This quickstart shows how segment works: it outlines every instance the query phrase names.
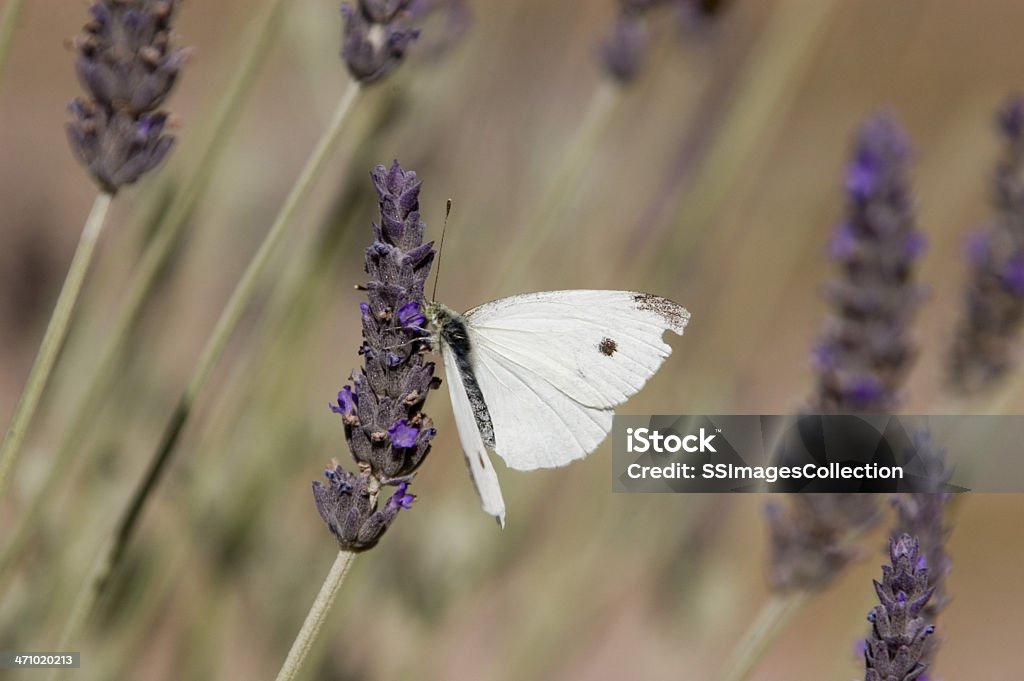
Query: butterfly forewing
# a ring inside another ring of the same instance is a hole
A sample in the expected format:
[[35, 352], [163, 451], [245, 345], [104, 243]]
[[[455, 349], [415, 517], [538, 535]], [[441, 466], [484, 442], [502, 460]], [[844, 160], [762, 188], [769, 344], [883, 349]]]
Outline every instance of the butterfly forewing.
[[472, 350], [471, 363], [490, 412], [495, 438], [495, 450], [512, 468], [525, 469], [560, 466], [582, 457], [597, 447], [611, 429], [613, 408], [638, 391], [662, 364], [672, 350], [662, 339], [666, 329], [681, 334], [690, 316], [684, 308], [664, 298], [639, 292], [574, 290], [536, 293], [501, 299], [473, 309], [464, 316]]

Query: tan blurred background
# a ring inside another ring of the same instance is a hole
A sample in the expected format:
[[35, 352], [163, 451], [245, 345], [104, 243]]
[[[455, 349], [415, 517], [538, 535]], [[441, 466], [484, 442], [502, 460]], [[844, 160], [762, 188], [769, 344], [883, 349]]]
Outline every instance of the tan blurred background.
[[[664, 12], [653, 21], [651, 49], [639, 80], [617, 97], [604, 125], [581, 145], [573, 142], [604, 79], [595, 55], [615, 16], [613, 1], [478, 0], [463, 38], [439, 54], [422, 50], [360, 101], [331, 168], [318, 185], [189, 427], [177, 461], [147, 514], [116, 588], [83, 639], [81, 679], [251, 679], [275, 674], [336, 553], [308, 489], [331, 456], [348, 461], [339, 421], [325, 406], [358, 363], [360, 263], [375, 211], [368, 172], [395, 157], [424, 180], [422, 207], [431, 238], [438, 238], [446, 198], [454, 199], [438, 296], [457, 310], [515, 292], [562, 288], [625, 288], [655, 291], [687, 305], [694, 320], [665, 367], [622, 413], [785, 413], [799, 406], [814, 382], [808, 355], [827, 309], [820, 293], [832, 270], [823, 251], [843, 207], [842, 174], [852, 132], [865, 115], [893, 111], [913, 138], [920, 223], [931, 245], [918, 274], [932, 291], [916, 322], [921, 355], [905, 391], [907, 413], [982, 412], [994, 403], [948, 396], [943, 381], [945, 355], [962, 302], [964, 236], [990, 218], [990, 178], [999, 149], [993, 113], [1024, 81], [1024, 3], [1008, 0], [736, 0], [713, 22], [701, 26]], [[762, 498], [611, 495], [607, 443], [583, 463], [526, 475], [499, 468], [509, 507], [509, 528], [501, 533], [484, 513], [467, 479], [444, 392], [427, 401], [440, 435], [412, 490], [420, 496], [375, 550], [357, 559], [308, 670], [308, 679], [535, 679], [710, 678], [767, 596]], [[216, 177], [126, 352], [116, 387], [94, 408], [94, 424], [12, 575], [0, 580], [0, 649], [46, 649], [55, 641], [83, 574], [137, 478], [214, 322], [324, 125], [348, 77], [337, 57], [341, 18], [333, 0], [294, 0]], [[95, 190], [69, 152], [62, 129], [67, 101], [80, 93], [65, 44], [85, 18], [86, 2], [28, 0], [0, 98], [0, 424], [9, 421]], [[181, 9], [177, 31], [197, 51], [167, 106], [177, 115], [180, 144], [161, 171], [119, 197], [67, 346], [8, 497], [0, 501], [0, 544], [44, 477], [148, 234], [139, 209], [158, 183], [177, 183], [194, 171], [202, 129], [237, 64], [262, 0], [191, 0]], [[1021, 634], [1024, 497], [973, 494], [954, 506], [952, 605], [943, 615], [937, 678], [1018, 681], [1024, 668]], [[860, 563], [799, 615], [751, 678], [790, 680], [863, 677], [853, 646], [865, 634], [885, 537], [880, 529]], [[1024, 404], [1024, 379], [1017, 375], [997, 397], [999, 412], [1018, 413]], [[564, 168], [574, 169], [550, 212], [539, 210]]]

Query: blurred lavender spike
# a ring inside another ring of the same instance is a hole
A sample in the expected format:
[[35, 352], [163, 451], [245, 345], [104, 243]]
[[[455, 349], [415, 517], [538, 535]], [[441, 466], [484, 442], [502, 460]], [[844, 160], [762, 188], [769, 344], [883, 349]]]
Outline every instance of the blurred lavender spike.
[[969, 271], [964, 313], [959, 325], [950, 356], [950, 377], [954, 388], [965, 394], [976, 393], [996, 385], [1013, 367], [1024, 314], [1024, 98], [1018, 96], [1011, 99], [999, 114], [998, 127], [1005, 144], [1003, 156], [996, 167], [994, 201], [997, 216], [985, 231], [972, 235], [966, 250]]
[[874, 581], [875, 590], [880, 602], [868, 615], [872, 628], [865, 647], [865, 681], [913, 681], [921, 677], [927, 667], [923, 660], [925, 649], [936, 628], [925, 616], [925, 609], [934, 591], [929, 582], [929, 569], [923, 565], [917, 539], [905, 534], [890, 541], [890, 565], [883, 566], [882, 582]]
[[674, 6], [680, 16], [692, 21], [708, 22], [722, 12], [727, 4], [727, 0], [618, 0], [619, 11], [609, 36], [603, 41], [599, 53], [603, 68], [612, 79], [621, 84], [627, 84], [635, 80], [641, 68], [649, 46], [649, 11], [664, 6]]
[[[434, 376], [435, 365], [423, 357], [431, 346], [424, 311], [424, 288], [435, 254], [432, 243], [423, 243], [425, 225], [420, 219], [418, 198], [420, 189], [415, 173], [404, 171], [396, 161], [389, 169], [378, 165], [372, 176], [379, 198], [380, 224], [373, 224], [374, 242], [365, 250], [365, 266], [369, 279], [366, 285], [368, 301], [360, 304], [363, 342], [359, 350], [365, 365], [339, 393], [330, 409], [341, 416], [347, 444], [362, 473], [358, 476], [348, 474], [336, 465], [328, 471], [329, 489], [314, 482], [314, 496], [319, 511], [344, 549], [363, 550], [375, 544], [404, 502], [378, 516], [371, 493], [382, 483], [403, 486], [428, 455], [436, 432], [429, 416], [421, 411], [429, 391], [440, 384]], [[364, 527], [369, 521], [374, 528], [372, 532]]]
[[371, 83], [381, 79], [395, 69], [404, 57], [409, 47], [419, 37], [419, 31], [410, 26], [413, 16], [409, 10], [410, 0], [359, 0], [356, 6], [344, 3], [340, 8], [344, 19], [341, 55], [353, 78], [362, 83]]
[[175, 0], [93, 0], [90, 10], [91, 19], [71, 44], [77, 52], [76, 72], [89, 97], [74, 99], [69, 108], [73, 120], [66, 126], [72, 150], [105, 192], [114, 193], [121, 187], [134, 182], [165, 159], [175, 139], [164, 133], [168, 115], [157, 110], [173, 87], [191, 50], [173, 47], [171, 23], [178, 4]]
[[923, 289], [913, 282], [913, 264], [926, 247], [923, 235], [917, 230], [909, 179], [910, 147], [903, 132], [889, 116], [879, 114], [862, 124], [846, 174], [847, 214], [835, 230], [830, 251], [840, 268], [840, 276], [828, 287], [832, 310], [815, 352], [818, 386], [809, 409], [815, 413], [891, 413], [899, 403], [899, 388], [916, 355], [910, 340], [910, 323], [923, 297]]
[[881, 519], [881, 511], [874, 495], [868, 494], [839, 493], [831, 494], [802, 493], [793, 495], [788, 506], [773, 502], [766, 506], [771, 557], [770, 576], [773, 589], [779, 593], [816, 592], [827, 588], [858, 555], [857, 549], [850, 540], [851, 536], [869, 529]]
[[[923, 295], [913, 281], [912, 265], [923, 249], [924, 239], [916, 229], [908, 175], [910, 147], [904, 134], [888, 115], [869, 118], [860, 129], [846, 174], [847, 214], [832, 239], [831, 254], [841, 267], [841, 274], [828, 291], [833, 309], [815, 353], [818, 380], [815, 394], [807, 408], [812, 413], [888, 413], [898, 404], [898, 390], [914, 355], [910, 342], [910, 321]], [[853, 538], [874, 526], [882, 516], [875, 496], [868, 494], [797, 494], [787, 508], [774, 503], [768, 506], [773, 587], [779, 591], [818, 591], [828, 586], [857, 555]]]

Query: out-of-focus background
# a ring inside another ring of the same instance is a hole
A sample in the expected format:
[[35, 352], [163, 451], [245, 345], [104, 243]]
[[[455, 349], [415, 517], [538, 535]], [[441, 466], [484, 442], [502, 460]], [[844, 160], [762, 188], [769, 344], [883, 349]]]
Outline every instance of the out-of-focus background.
[[[331, 457], [349, 462], [339, 420], [326, 405], [359, 362], [358, 283], [376, 209], [368, 171], [395, 158], [423, 179], [422, 207], [431, 238], [439, 238], [446, 198], [454, 199], [437, 297], [458, 310], [516, 292], [563, 288], [632, 288], [664, 294], [689, 307], [693, 322], [661, 372], [620, 413], [785, 413], [800, 407], [814, 384], [809, 352], [827, 311], [821, 290], [833, 272], [824, 247], [843, 210], [843, 170], [852, 134], [865, 115], [893, 111], [913, 140], [919, 221], [931, 244], [917, 274], [931, 292], [915, 323], [921, 354], [904, 390], [907, 413], [972, 413], [994, 403], [953, 397], [942, 380], [952, 331], [963, 305], [963, 238], [990, 219], [991, 177], [1000, 148], [993, 121], [996, 110], [1024, 81], [1024, 3], [1010, 0], [733, 0], [711, 20], [665, 11], [650, 15], [650, 47], [637, 80], [619, 92], [610, 85], [596, 55], [617, 14], [613, 0], [470, 2], [471, 22], [433, 15], [420, 46], [395, 74], [360, 100], [330, 169], [307, 202], [187, 431], [178, 459], [150, 508], [115, 585], [81, 640], [81, 679], [256, 679], [274, 675], [337, 552], [308, 489]], [[508, 504], [508, 528], [502, 532], [478, 508], [443, 391], [426, 402], [440, 434], [412, 489], [419, 496], [375, 549], [355, 561], [305, 679], [540, 679], [707, 678], [721, 666], [769, 593], [761, 496], [611, 495], [608, 445], [566, 469], [520, 474], [497, 464]], [[117, 382], [97, 403], [31, 534], [0, 576], [0, 649], [47, 650], [54, 646], [85, 573], [136, 481], [219, 313], [324, 125], [349, 76], [338, 59], [340, 19], [334, 0], [291, 1], [224, 158], [120, 361]], [[95, 190], [67, 148], [65, 104], [79, 93], [66, 43], [87, 15], [85, 2], [28, 0], [0, 96], [0, 424], [12, 414]], [[181, 42], [198, 48], [170, 100], [181, 140], [167, 165], [119, 197], [61, 361], [0, 514], [0, 550], [52, 469], [64, 433], [150, 231], [145, 209], [194, 173], [205, 128], [243, 54], [265, 0], [185, 2], [176, 23]], [[953, 506], [951, 604], [942, 616], [938, 679], [1018, 680], [1023, 667], [1022, 496], [970, 495]], [[864, 674], [854, 646], [866, 633], [887, 530], [882, 527], [867, 543], [863, 559], [800, 613], [753, 674], [754, 679], [851, 679]], [[1024, 406], [1024, 375], [1012, 377], [995, 402], [1002, 413]]]

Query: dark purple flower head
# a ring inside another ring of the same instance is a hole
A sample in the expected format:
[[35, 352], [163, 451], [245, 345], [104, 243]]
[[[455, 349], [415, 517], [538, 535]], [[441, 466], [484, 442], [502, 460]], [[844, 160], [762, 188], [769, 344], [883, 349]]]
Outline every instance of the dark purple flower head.
[[[952, 472], [947, 464], [945, 451], [935, 446], [929, 432], [923, 431], [914, 435], [913, 450], [905, 460], [918, 471], [917, 475], [933, 483], [926, 491], [896, 495], [893, 499], [898, 515], [893, 539], [905, 535], [913, 536], [918, 540], [919, 551], [917, 569], [922, 570], [927, 569], [933, 594], [921, 614], [929, 623], [935, 623], [939, 614], [950, 601], [946, 593], [946, 580], [951, 570], [951, 560], [945, 548], [950, 531], [947, 508], [951, 495], [943, 489]], [[925, 663], [931, 664], [938, 649], [938, 637], [932, 637], [925, 646], [922, 658]]]
[[326, 486], [318, 480], [312, 483], [314, 499], [322, 518], [342, 548], [351, 551], [362, 551], [374, 547], [402, 508], [410, 508], [414, 496], [406, 493], [407, 483], [403, 483], [382, 509], [378, 510], [375, 498], [377, 494], [375, 482], [367, 472], [357, 475], [347, 472], [336, 461], [324, 472], [328, 482]]
[[905, 534], [890, 541], [890, 565], [883, 566], [883, 580], [874, 582], [875, 590], [880, 602], [867, 616], [872, 625], [865, 652], [865, 681], [913, 681], [920, 678], [926, 668], [924, 657], [929, 641], [935, 630], [934, 626], [923, 614], [934, 590], [929, 583], [929, 569], [920, 567], [918, 542], [912, 536]]
[[1016, 362], [1016, 348], [1024, 318], [1024, 128], [1024, 99], [1016, 97], [1004, 107], [999, 116], [999, 129], [1004, 141], [1004, 152], [996, 167], [994, 201], [996, 216], [986, 230], [971, 236], [968, 242], [967, 255], [969, 274], [964, 313], [959, 325], [950, 356], [949, 370], [952, 386], [965, 393], [973, 393], [991, 388], [999, 382]]
[[841, 272], [828, 288], [833, 310], [818, 344], [818, 355], [830, 357], [828, 364], [818, 362], [818, 390], [809, 407], [815, 413], [887, 413], [897, 405], [899, 388], [915, 354], [910, 341], [910, 322], [924, 293], [913, 281], [913, 263], [925, 249], [926, 239], [916, 228], [909, 181], [910, 148], [905, 136], [889, 116], [876, 116], [863, 123], [856, 140], [846, 179], [848, 198], [846, 215], [832, 236], [829, 249]]
[[419, 35], [419, 31], [410, 26], [411, 14], [405, 10], [410, 0], [359, 0], [357, 8], [343, 3], [341, 10], [344, 20], [341, 55], [354, 79], [364, 83], [371, 83], [381, 79], [396, 68], [412, 43]]
[[123, 185], [132, 183], [163, 160], [173, 144], [173, 137], [162, 134], [167, 115], [156, 110], [167, 97], [191, 51], [173, 47], [171, 23], [178, 4], [177, 0], [94, 0], [90, 10], [92, 17], [72, 43], [77, 52], [76, 71], [89, 96], [88, 100], [76, 100], [70, 107], [73, 119], [66, 127], [74, 153], [105, 191], [113, 193]]
[[137, 118], [125, 113], [112, 113], [92, 100], [75, 99], [68, 108], [74, 119], [65, 126], [73, 153], [86, 168], [104, 191], [115, 193], [122, 186], [133, 183], [144, 174], [161, 163], [175, 143], [174, 136], [163, 134], [167, 116], [160, 113]]
[[[413, 172], [405, 172], [396, 161], [389, 169], [378, 165], [372, 176], [379, 198], [380, 222], [373, 225], [374, 241], [365, 251], [367, 301], [360, 304], [363, 340], [359, 352], [365, 363], [341, 391], [332, 410], [342, 415], [346, 440], [353, 457], [372, 482], [371, 508], [376, 508], [376, 485], [403, 485], [425, 459], [436, 432], [429, 417], [421, 411], [429, 391], [440, 384], [434, 376], [434, 363], [425, 360], [430, 341], [423, 315], [425, 283], [434, 257], [433, 244], [423, 242], [425, 226], [420, 219], [418, 198], [421, 186]], [[384, 513], [392, 513], [412, 501], [400, 486], [401, 493], [386, 504]], [[321, 509], [321, 515], [332, 516], [331, 512]], [[376, 524], [381, 533], [387, 526]]]

